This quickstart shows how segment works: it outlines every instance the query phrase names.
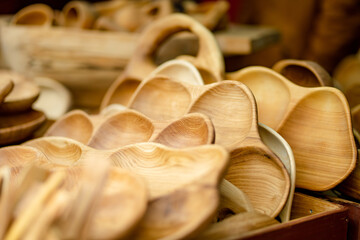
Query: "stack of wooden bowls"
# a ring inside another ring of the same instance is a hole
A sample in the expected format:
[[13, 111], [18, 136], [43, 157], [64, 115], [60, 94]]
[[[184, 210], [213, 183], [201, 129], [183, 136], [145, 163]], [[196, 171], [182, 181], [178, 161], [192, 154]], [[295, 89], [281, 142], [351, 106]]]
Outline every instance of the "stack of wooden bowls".
[[[154, 22], [144, 31], [136, 50], [124, 73], [109, 88], [102, 102], [100, 114], [90, 115], [80, 110], [71, 111], [56, 121], [42, 137], [28, 141], [21, 145], [0, 148], [0, 179], [2, 183], [0, 202], [0, 238], [9, 239], [126, 239], [239, 239], [260, 228], [299, 217], [313, 199], [294, 192], [296, 187], [314, 191], [326, 191], [340, 184], [355, 168], [357, 152], [353, 135], [349, 106], [342, 92], [326, 85], [331, 85], [331, 78], [320, 66], [311, 62], [290, 60], [279, 62], [271, 69], [263, 67], [249, 67], [225, 75], [223, 57], [212, 34], [202, 25], [186, 15], [174, 14]], [[190, 31], [199, 38], [199, 53], [195, 56], [183, 56], [156, 67], [153, 56], [159, 45], [172, 35], [181, 31]]]
[[32, 105], [37, 99], [40, 93], [40, 89], [35, 82], [17, 73], [6, 71], [1, 71], [0, 74], [0, 145], [5, 145], [19, 142], [29, 137], [46, 119], [43, 112], [32, 109]]

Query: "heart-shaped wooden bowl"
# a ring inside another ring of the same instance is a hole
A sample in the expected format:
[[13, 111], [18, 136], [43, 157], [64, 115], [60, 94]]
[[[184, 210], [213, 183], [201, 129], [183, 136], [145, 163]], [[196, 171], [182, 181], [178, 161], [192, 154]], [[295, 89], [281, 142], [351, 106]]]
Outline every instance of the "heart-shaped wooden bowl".
[[37, 99], [40, 93], [40, 90], [36, 83], [22, 75], [11, 71], [2, 70], [0, 73], [0, 78], [5, 79], [10, 79], [14, 84], [14, 86], [10, 93], [6, 95], [5, 99], [3, 101], [0, 105], [0, 113], [15, 113], [23, 111], [30, 109], [35, 100]]
[[11, 24], [19, 25], [23, 25], [40, 26], [49, 27], [52, 25], [54, 18], [54, 13], [53, 11], [48, 5], [44, 4], [33, 4], [24, 8], [19, 11], [13, 16], [11, 20]]
[[196, 57], [189, 56], [185, 59], [191, 61], [200, 72], [204, 79], [205, 83], [221, 81], [224, 73], [224, 64], [223, 59], [217, 45], [216, 41], [210, 32], [203, 26], [192, 18], [182, 14], [173, 14], [155, 22], [144, 31], [138, 43], [137, 47], [124, 72], [111, 86], [105, 95], [101, 105], [101, 109], [113, 103], [127, 104], [127, 100], [126, 95], [131, 95], [136, 88], [140, 81], [146, 78], [156, 67], [153, 57], [158, 47], [173, 34], [183, 31], [189, 31], [195, 34], [199, 39], [199, 50]]
[[312, 61], [304, 60], [289, 59], [285, 59], [277, 62], [272, 68], [294, 83], [300, 86], [309, 87], [332, 86], [332, 80], [328, 72], [317, 63]]
[[[224, 81], [203, 86], [197, 86], [176, 82], [164, 77], [156, 77], [143, 81], [130, 100], [129, 106], [153, 119], [166, 120], [177, 118], [189, 112], [197, 112], [209, 116], [215, 128], [215, 143], [222, 145], [231, 152], [231, 164], [226, 179], [233, 183], [247, 194], [256, 209], [271, 216], [276, 216], [281, 210], [288, 196], [290, 184], [289, 176], [280, 160], [262, 143], [258, 133], [256, 106], [253, 95], [246, 86], [235, 81]], [[264, 193], [260, 198], [258, 193], [259, 189]], [[252, 178], [262, 179], [256, 182], [251, 181]], [[256, 172], [257, 176], [251, 176]]]
[[348, 176], [355, 167], [356, 157], [356, 147], [354, 141], [352, 130], [349, 107], [344, 96], [339, 90], [330, 87], [310, 88], [302, 87], [294, 84], [278, 73], [270, 69], [263, 67], [247, 67], [232, 74], [232, 78], [244, 83], [251, 89], [255, 96], [259, 112], [259, 121], [267, 125], [275, 130], [288, 142], [292, 149], [295, 157], [296, 165], [296, 186], [302, 188], [318, 191], [324, 191], [332, 188], [338, 184]]

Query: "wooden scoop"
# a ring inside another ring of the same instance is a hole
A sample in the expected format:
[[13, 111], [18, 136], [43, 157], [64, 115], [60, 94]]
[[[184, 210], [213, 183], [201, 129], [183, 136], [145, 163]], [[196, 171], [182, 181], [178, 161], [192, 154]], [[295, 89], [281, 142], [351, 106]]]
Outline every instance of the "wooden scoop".
[[84, 1], [70, 1], [64, 6], [60, 19], [60, 25], [62, 26], [76, 28], [81, 28], [86, 29], [91, 28], [95, 19], [95, 14], [94, 10], [90, 4]]
[[349, 175], [354, 168], [356, 160], [356, 147], [354, 141], [351, 124], [349, 107], [344, 96], [339, 90], [330, 87], [312, 88], [306, 88], [293, 84], [281, 75], [270, 69], [263, 67], [248, 67], [231, 74], [232, 78], [245, 83], [254, 93], [259, 111], [259, 121], [276, 130], [288, 142], [292, 149], [295, 157], [297, 171], [296, 186], [316, 191], [324, 191], [330, 189], [338, 184]]
[[8, 115], [4, 115], [0, 116], [0, 145], [10, 144], [11, 143], [15, 143], [25, 139], [31, 135], [46, 119], [44, 114], [41, 112], [32, 110], [21, 113]]
[[284, 207], [279, 215], [281, 222], [286, 222], [290, 220], [290, 216], [292, 203], [295, 189], [296, 173], [296, 169], [294, 156], [290, 146], [276, 131], [265, 125], [259, 122], [259, 133], [261, 138], [265, 145], [267, 145], [279, 158], [285, 166], [290, 177], [290, 190], [288, 198]]
[[[199, 37], [199, 50], [197, 56], [186, 58], [189, 60], [195, 65], [202, 75], [206, 75], [205, 83], [221, 81], [224, 73], [224, 64], [223, 59], [217, 45], [216, 41], [210, 32], [203, 26], [190, 17], [182, 14], [173, 14], [155, 22], [144, 31], [139, 41], [136, 49], [126, 68], [125, 72], [113, 83], [105, 95], [101, 105], [101, 109], [113, 103], [119, 103], [127, 106], [128, 99], [123, 99], [124, 91], [129, 97], [135, 89], [137, 84], [149, 75], [156, 67], [155, 63], [152, 59], [159, 45], [164, 42], [167, 38], [176, 33], [183, 31], [190, 31]], [[130, 84], [131, 88], [128, 90], [122, 86]]]
[[0, 73], [0, 79], [11, 79], [14, 84], [12, 91], [6, 96], [4, 101], [0, 105], [0, 113], [12, 113], [24, 111], [30, 109], [32, 104], [38, 97], [40, 93], [40, 90], [36, 83], [27, 78], [20, 74], [13, 72], [2, 70]]
[[328, 72], [317, 63], [312, 61], [291, 59], [284, 59], [286, 60], [281, 60], [276, 63], [272, 68], [279, 73], [294, 83], [300, 86], [309, 87], [332, 86], [332, 80]]
[[52, 9], [47, 5], [43, 4], [33, 4], [24, 8], [19, 11], [13, 16], [11, 20], [11, 24], [18, 25], [27, 25], [38, 26], [49, 27], [52, 25], [54, 18], [54, 13]]

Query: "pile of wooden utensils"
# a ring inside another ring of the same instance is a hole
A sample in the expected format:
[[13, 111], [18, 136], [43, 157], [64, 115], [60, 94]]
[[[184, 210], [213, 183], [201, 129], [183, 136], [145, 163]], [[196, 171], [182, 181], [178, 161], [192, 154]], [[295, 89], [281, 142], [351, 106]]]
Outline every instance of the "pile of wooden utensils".
[[[43, 136], [15, 146], [0, 148], [1, 175], [0, 222], [0, 237], [7, 239], [120, 239], [128, 237], [132, 239], [227, 239], [240, 238], [250, 231], [266, 226], [281, 222], [289, 221], [295, 186], [309, 190], [322, 191], [332, 189], [348, 177], [355, 167], [357, 153], [353, 135], [349, 107], [345, 96], [337, 89], [325, 85], [332, 85], [329, 75], [317, 64], [304, 61], [281, 61], [271, 69], [263, 67], [249, 67], [225, 75], [223, 57], [211, 32], [194, 19], [182, 14], [173, 14], [153, 22], [143, 33], [136, 50], [124, 73], [112, 84], [103, 100], [100, 113], [92, 116], [78, 109], [68, 113], [56, 121]], [[184, 30], [194, 33], [200, 39], [198, 56], [183, 56], [156, 67], [152, 57], [160, 44], [170, 36]], [[258, 125], [258, 121], [266, 125]]]

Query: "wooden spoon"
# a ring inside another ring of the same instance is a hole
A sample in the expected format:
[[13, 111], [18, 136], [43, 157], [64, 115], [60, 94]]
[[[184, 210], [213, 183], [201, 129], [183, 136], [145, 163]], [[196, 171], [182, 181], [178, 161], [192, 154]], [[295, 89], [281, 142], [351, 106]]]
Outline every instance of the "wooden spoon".
[[13, 16], [11, 20], [11, 24], [18, 25], [27, 25], [38, 26], [49, 27], [52, 25], [54, 18], [54, 13], [52, 9], [47, 5], [43, 4], [33, 4], [24, 8], [19, 11]]
[[267, 145], [279, 158], [282, 161], [288, 172], [290, 177], [290, 190], [288, 198], [284, 207], [279, 215], [281, 222], [286, 222], [290, 220], [290, 216], [292, 203], [295, 189], [296, 173], [296, 169], [294, 156], [292, 151], [289, 145], [276, 131], [265, 125], [259, 122], [259, 133], [261, 138], [265, 145]]
[[156, 67], [152, 58], [160, 44], [164, 42], [167, 38], [176, 33], [187, 30], [198, 36], [199, 40], [199, 50], [197, 56], [194, 58], [188, 58], [198, 69], [202, 75], [212, 76], [205, 79], [208, 82], [221, 81], [224, 71], [224, 64], [223, 59], [217, 45], [216, 41], [212, 35], [207, 29], [190, 17], [182, 14], [173, 14], [155, 22], [144, 31], [141, 38], [139, 40], [137, 47], [124, 72], [111, 86], [105, 95], [101, 105], [101, 109], [113, 103], [118, 103], [126, 105], [128, 99], [122, 99], [122, 95], [126, 92], [128, 96], [134, 93], [130, 90], [124, 89], [122, 85], [127, 84], [129, 78], [130, 80], [130, 84], [135, 91], [134, 85], [148, 76]]
[[338, 184], [349, 175], [355, 166], [356, 158], [356, 147], [354, 141], [351, 124], [349, 107], [344, 96], [339, 90], [330, 87], [312, 88], [307, 88], [295, 85], [279, 74], [270, 69], [262, 67], [248, 67], [231, 74], [232, 78], [245, 83], [254, 93], [259, 111], [259, 121], [276, 130], [289, 144], [293, 150], [296, 162], [297, 171], [296, 186], [316, 191], [324, 191], [330, 189]]
[[46, 120], [45, 115], [41, 112], [32, 110], [21, 113], [8, 115], [4, 115], [0, 116], [0, 145], [2, 145], [19, 142], [27, 138]]
[[28, 79], [24, 76], [20, 74], [13, 72], [2, 70], [0, 73], [0, 78], [10, 79], [14, 82], [14, 87], [10, 93], [6, 96], [4, 101], [0, 105], [0, 113], [12, 113], [24, 111], [30, 109], [33, 103], [38, 97], [40, 93], [40, 89], [35, 82]]
[[272, 68], [279, 73], [294, 83], [300, 86], [308, 87], [332, 86], [332, 80], [328, 72], [317, 63], [312, 61], [291, 59], [285, 59], [277, 62]]

